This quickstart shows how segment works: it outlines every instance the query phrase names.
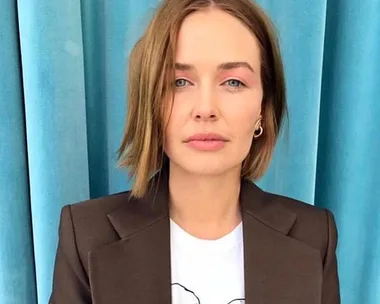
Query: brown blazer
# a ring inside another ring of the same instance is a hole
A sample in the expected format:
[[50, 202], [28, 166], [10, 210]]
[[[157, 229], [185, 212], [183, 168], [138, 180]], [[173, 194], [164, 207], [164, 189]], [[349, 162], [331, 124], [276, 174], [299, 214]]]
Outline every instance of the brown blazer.
[[[160, 180], [157, 175], [151, 180], [154, 185], [144, 199], [129, 199], [129, 192], [124, 192], [67, 206], [62, 209], [59, 232], [59, 243], [56, 255], [53, 283], [53, 289], [49, 303], [54, 304], [82, 304], [86, 303], [103, 304], [171, 304], [170, 227], [168, 211], [168, 191], [167, 174], [163, 173]], [[243, 223], [246, 304], [336, 304], [340, 302], [336, 255], [337, 233], [333, 215], [328, 211], [285, 197], [265, 192], [253, 183], [243, 180], [241, 186], [240, 199]]]

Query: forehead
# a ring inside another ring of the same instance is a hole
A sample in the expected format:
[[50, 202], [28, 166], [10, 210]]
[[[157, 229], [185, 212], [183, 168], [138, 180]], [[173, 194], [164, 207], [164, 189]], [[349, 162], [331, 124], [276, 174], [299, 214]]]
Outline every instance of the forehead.
[[239, 20], [233, 16], [227, 13], [217, 9], [205, 11], [199, 11], [187, 16], [183, 22], [179, 32], [176, 51], [176, 61], [190, 63], [196, 65], [217, 65], [221, 62], [232, 61], [248, 61], [256, 70], [260, 65], [260, 52], [257, 40], [253, 33]]

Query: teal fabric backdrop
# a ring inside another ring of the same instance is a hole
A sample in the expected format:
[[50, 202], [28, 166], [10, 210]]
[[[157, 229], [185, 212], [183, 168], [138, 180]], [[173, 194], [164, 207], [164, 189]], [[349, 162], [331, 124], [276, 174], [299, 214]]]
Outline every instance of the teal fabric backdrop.
[[[0, 0], [0, 252], [0, 304], [46, 303], [50, 295], [60, 209], [63, 205], [128, 189], [130, 185], [126, 173], [116, 168], [116, 151], [122, 135], [126, 108], [126, 62], [129, 51], [147, 23], [157, 2], [153, 0], [134, 1], [76, 0], [55, 1], [39, 0]], [[339, 231], [338, 257], [342, 299], [343, 304], [380, 304], [380, 24], [380, 0], [261, 0], [257, 2], [271, 15], [279, 31], [286, 72], [290, 115], [289, 132], [283, 134], [277, 146], [274, 158], [266, 175], [259, 183], [264, 189], [328, 208], [334, 213]]]

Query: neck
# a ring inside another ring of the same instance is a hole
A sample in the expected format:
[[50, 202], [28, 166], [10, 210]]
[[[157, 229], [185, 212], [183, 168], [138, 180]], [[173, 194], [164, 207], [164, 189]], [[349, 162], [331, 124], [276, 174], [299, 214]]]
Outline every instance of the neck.
[[241, 181], [240, 176], [240, 168], [236, 168], [221, 175], [195, 175], [180, 169], [174, 165], [170, 165], [169, 178], [170, 206], [170, 217], [178, 224], [190, 233], [201, 238], [210, 239], [218, 238], [232, 230], [241, 222], [241, 216], [239, 202], [240, 185]]

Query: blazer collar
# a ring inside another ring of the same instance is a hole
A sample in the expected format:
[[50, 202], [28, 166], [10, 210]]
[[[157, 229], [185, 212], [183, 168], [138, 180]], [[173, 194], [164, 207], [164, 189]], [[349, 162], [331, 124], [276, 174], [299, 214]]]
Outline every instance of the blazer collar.
[[[143, 228], [152, 224], [156, 221], [165, 217], [169, 217], [168, 202], [169, 197], [168, 186], [168, 180], [169, 174], [167, 168], [156, 173], [151, 180], [147, 195], [141, 199], [136, 199], [130, 198], [130, 202], [122, 205], [108, 214], [108, 216], [113, 226], [121, 238], [125, 238]], [[297, 215], [280, 204], [275, 201], [256, 185], [248, 180], [242, 180], [240, 192], [241, 211], [255, 218], [269, 227], [286, 235], [294, 224]]]
[[152, 177], [148, 186], [147, 194], [142, 199], [137, 199], [130, 196], [129, 201], [122, 204], [112, 211], [107, 216], [121, 239], [125, 238], [139, 231], [161, 219], [169, 216], [169, 210], [168, 201], [169, 195], [168, 180], [169, 174], [168, 170], [160, 170]]
[[[130, 199], [108, 214], [109, 221], [120, 236], [120, 240], [89, 252], [89, 276], [93, 300], [99, 304], [112, 303], [116, 304], [127, 303], [148, 304], [152, 303], [165, 304], [171, 303], [171, 272], [170, 227], [168, 208], [168, 170], [162, 170], [153, 177], [147, 195], [141, 199]], [[296, 219], [296, 215], [273, 199], [275, 196], [267, 194], [250, 181], [242, 181], [240, 195], [243, 224], [245, 296], [245, 304], [278, 304], [284, 299], [289, 303], [319, 303], [321, 273], [319, 252], [287, 236]], [[315, 291], [315, 298], [309, 298], [310, 290]], [[298, 264], [300, 258], [304, 261]]]

